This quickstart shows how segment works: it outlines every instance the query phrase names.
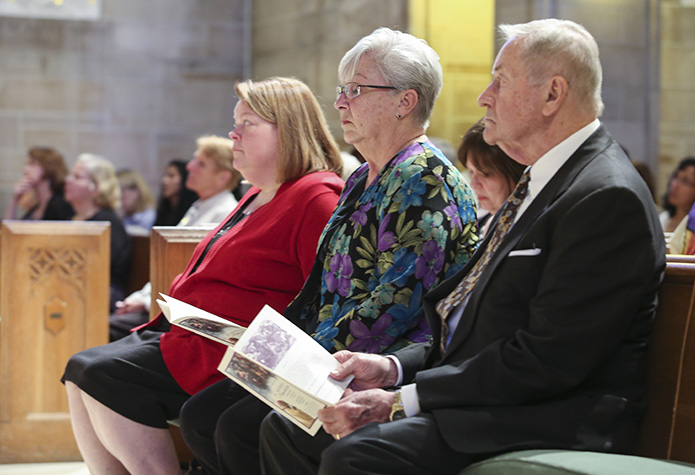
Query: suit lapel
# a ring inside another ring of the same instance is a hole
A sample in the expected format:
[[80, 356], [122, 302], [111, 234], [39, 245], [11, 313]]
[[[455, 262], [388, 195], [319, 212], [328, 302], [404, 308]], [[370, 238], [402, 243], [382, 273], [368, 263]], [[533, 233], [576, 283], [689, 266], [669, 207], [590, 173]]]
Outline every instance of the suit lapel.
[[[568, 188], [573, 182], [580, 171], [610, 145], [613, 139], [602, 124], [575, 152], [550, 180], [514, 225], [491, 259], [470, 295], [469, 300], [450, 344], [450, 350], [462, 343], [469, 334], [478, 315], [478, 309], [481, 297], [484, 293], [490, 279], [499, 265], [525, 234], [529, 228]], [[449, 293], [465, 275], [472, 264], [470, 263], [463, 270], [434, 290], [444, 290], [450, 287]], [[487, 245], [491, 232], [488, 235], [474, 255], [479, 258], [483, 244]], [[500, 217], [496, 215], [492, 227]], [[441, 328], [441, 323], [437, 322], [437, 328]], [[447, 355], [452, 355], [453, 351], [447, 351]], [[452, 285], [448, 282], [457, 279]], [[444, 297], [449, 294], [445, 292]]]

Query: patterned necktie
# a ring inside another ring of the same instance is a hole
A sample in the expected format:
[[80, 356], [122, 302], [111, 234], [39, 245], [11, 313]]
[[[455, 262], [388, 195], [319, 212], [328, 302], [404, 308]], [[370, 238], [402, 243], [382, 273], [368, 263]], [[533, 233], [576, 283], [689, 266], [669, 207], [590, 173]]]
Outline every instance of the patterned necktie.
[[529, 179], [529, 167], [520, 179], [511, 195], [505, 203], [499, 220], [484, 252], [469, 272], [449, 295], [436, 304], [436, 309], [441, 319], [442, 324], [441, 345], [441, 351], [444, 353], [449, 332], [449, 327], [447, 319], [452, 309], [459, 305], [470, 293], [495, 252], [513, 224], [518, 210], [526, 195]]

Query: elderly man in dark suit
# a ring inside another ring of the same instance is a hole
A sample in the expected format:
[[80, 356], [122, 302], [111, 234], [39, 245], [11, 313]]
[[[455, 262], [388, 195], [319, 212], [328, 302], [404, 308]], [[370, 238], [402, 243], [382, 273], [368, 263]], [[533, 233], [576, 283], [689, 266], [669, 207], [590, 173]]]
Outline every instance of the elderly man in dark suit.
[[535, 448], [562, 448], [616, 452], [629, 451], [643, 411], [647, 346], [655, 310], [657, 290], [665, 264], [664, 238], [650, 194], [624, 153], [597, 118], [602, 113], [601, 70], [596, 42], [584, 28], [570, 21], [549, 19], [499, 27], [506, 42], [495, 60], [492, 82], [478, 99], [486, 110], [484, 140], [500, 146], [509, 156], [529, 167], [506, 205], [497, 213], [493, 227], [466, 268], [427, 294], [424, 308], [434, 336], [430, 346], [410, 347], [389, 357], [342, 352], [335, 355], [342, 365], [334, 376], [337, 380], [354, 373], [353, 387], [338, 404], [320, 411], [325, 433], [310, 440], [275, 413], [265, 419], [262, 430], [262, 463], [267, 473], [385, 474], [454, 473], [474, 461], [509, 450]]

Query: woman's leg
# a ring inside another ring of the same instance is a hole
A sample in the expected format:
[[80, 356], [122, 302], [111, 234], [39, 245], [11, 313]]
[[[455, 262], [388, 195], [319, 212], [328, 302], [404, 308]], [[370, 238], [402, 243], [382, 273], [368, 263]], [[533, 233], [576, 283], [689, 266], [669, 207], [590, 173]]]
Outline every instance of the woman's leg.
[[73, 432], [81, 454], [88, 467], [90, 473], [109, 474], [127, 474], [128, 473], [124, 466], [106, 449], [97, 436], [93, 427], [82, 397], [82, 391], [75, 385], [67, 380], [65, 384], [68, 397], [71, 421]]
[[[157, 474], [168, 475], [178, 473], [180, 468], [174, 446], [168, 429], [154, 428], [128, 419], [105, 406], [84, 392], [80, 391], [82, 400], [94, 432], [103, 446], [133, 475], [144, 474]], [[112, 473], [95, 470], [92, 473]], [[102, 463], [100, 459], [95, 462]]]
[[88, 349], [74, 355], [69, 360], [62, 379], [66, 386], [70, 400], [71, 414], [75, 435], [84, 458], [93, 473], [169, 474], [181, 472], [179, 466], [172, 440], [169, 434], [166, 421], [177, 416], [182, 405], [189, 397], [170, 374], [159, 349], [159, 333], [144, 331], [109, 344]]

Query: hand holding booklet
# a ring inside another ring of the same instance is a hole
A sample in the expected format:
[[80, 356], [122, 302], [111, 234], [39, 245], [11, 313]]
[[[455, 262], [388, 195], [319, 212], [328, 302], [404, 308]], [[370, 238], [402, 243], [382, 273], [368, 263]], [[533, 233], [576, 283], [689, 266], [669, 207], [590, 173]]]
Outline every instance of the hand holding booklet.
[[318, 409], [334, 404], [340, 399], [352, 377], [342, 381], [335, 381], [329, 377], [329, 372], [339, 366], [338, 361], [316, 341], [269, 306], [264, 306], [247, 329], [166, 295], [161, 294], [164, 301], [157, 301], [167, 319], [173, 324], [227, 345], [227, 350], [217, 369], [313, 436], [322, 425], [317, 418]]

